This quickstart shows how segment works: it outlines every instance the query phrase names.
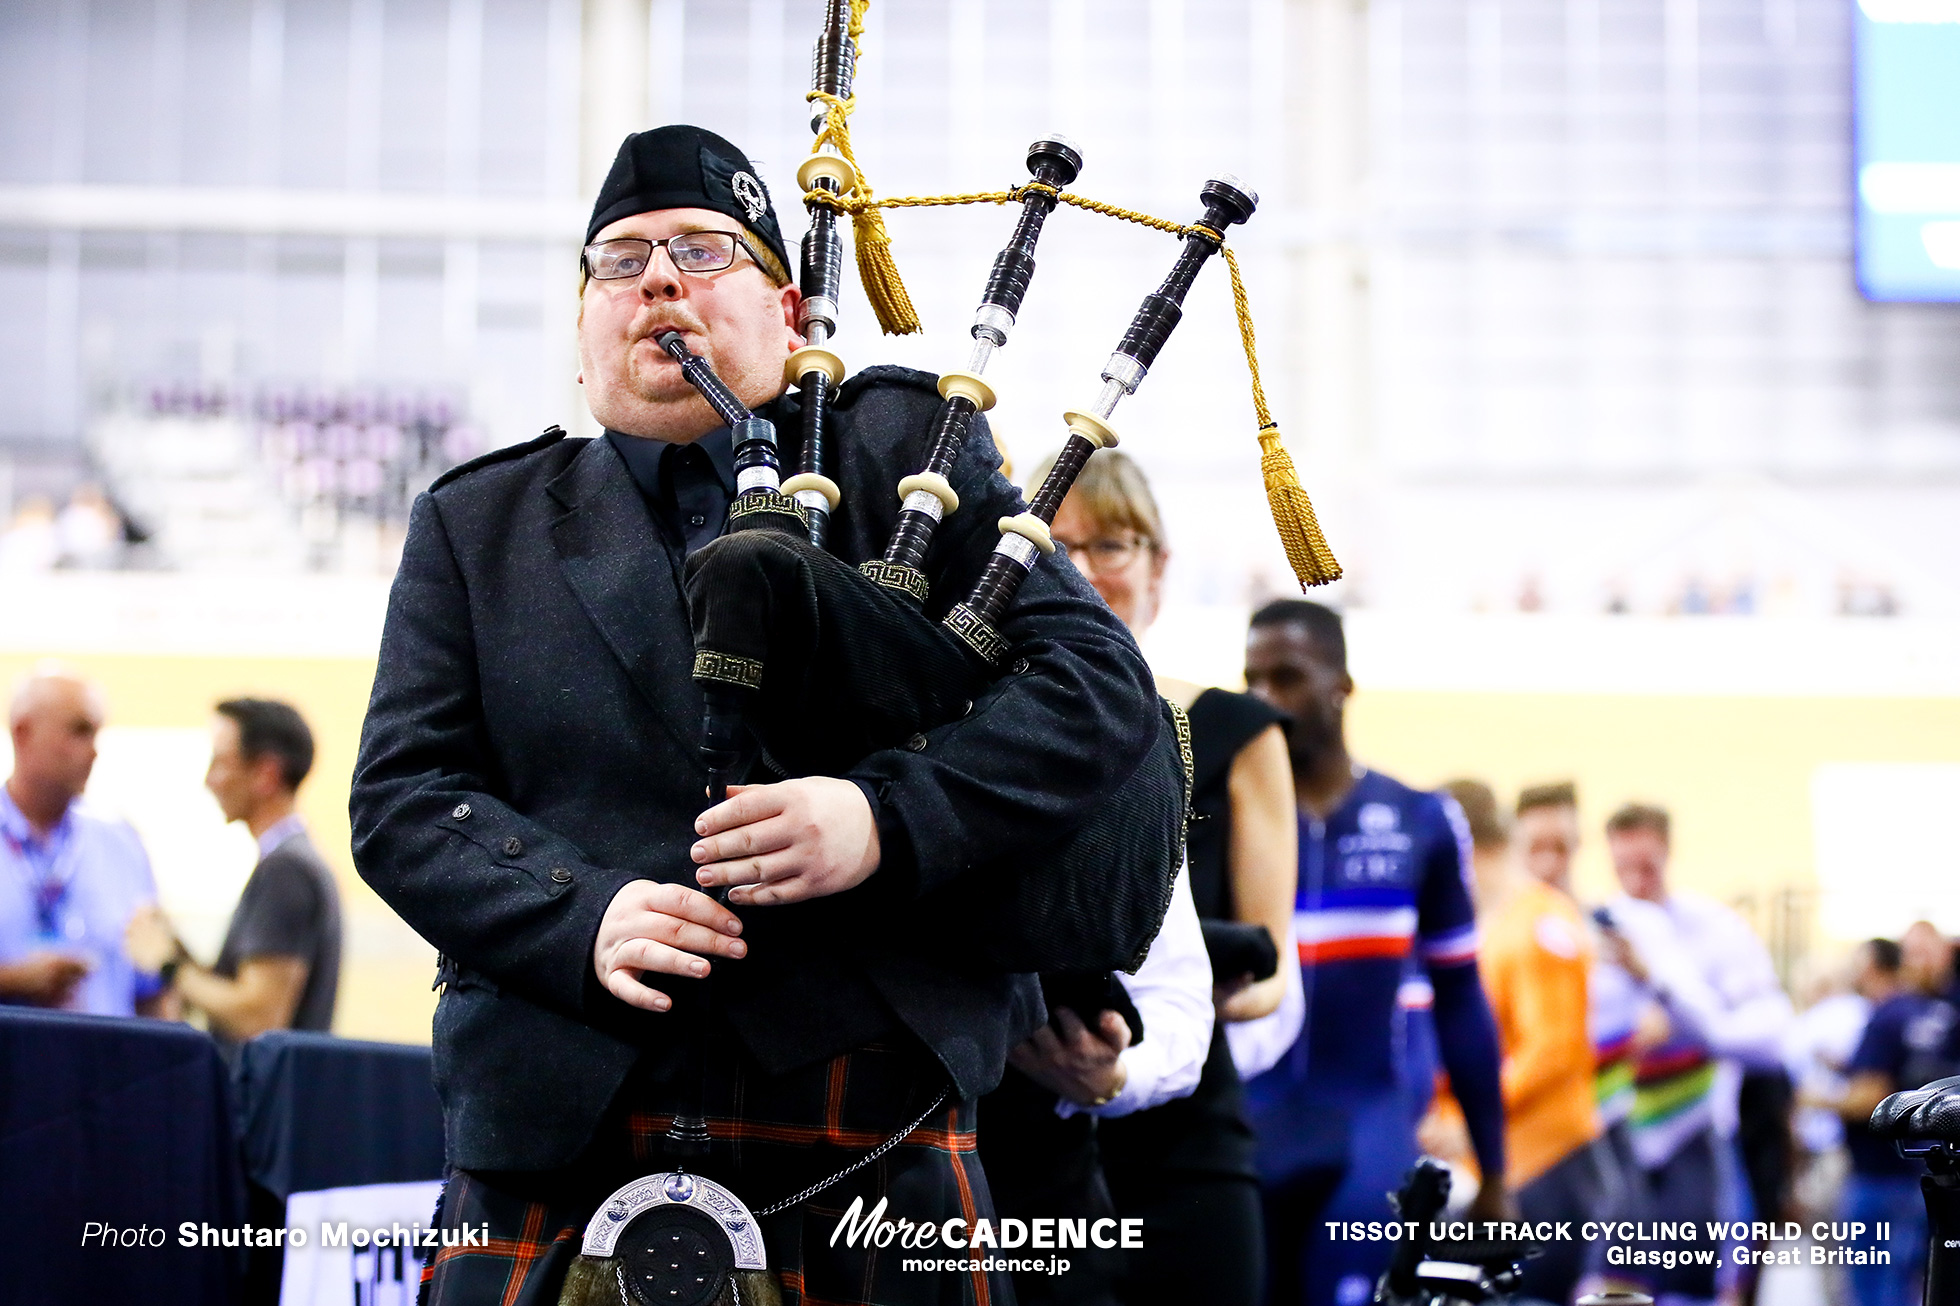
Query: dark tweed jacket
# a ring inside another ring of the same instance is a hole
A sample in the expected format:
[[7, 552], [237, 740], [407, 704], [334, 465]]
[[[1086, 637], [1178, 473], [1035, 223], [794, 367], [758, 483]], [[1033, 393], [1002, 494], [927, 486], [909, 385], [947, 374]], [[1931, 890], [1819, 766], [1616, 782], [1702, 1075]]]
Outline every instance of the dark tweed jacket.
[[[706, 777], [697, 760], [700, 707], [680, 578], [623, 463], [607, 443], [549, 435], [452, 471], [416, 501], [390, 605], [350, 803], [359, 872], [446, 959], [433, 1045], [451, 1163], [468, 1169], [533, 1170], [567, 1165], [584, 1147], [635, 1062], [672, 1051], [673, 1025], [612, 998], [592, 974], [597, 925], [617, 889], [634, 878], [693, 884], [689, 849]], [[1138, 764], [1155, 720], [1153, 681], [1130, 635], [1060, 554], [1035, 569], [1004, 629], [1016, 668], [980, 696], [969, 716], [930, 731], [925, 748], [874, 753], [850, 774], [875, 795], [884, 861], [865, 886], [815, 903], [743, 911], [749, 958], [715, 966], [717, 1020], [768, 1069], [782, 1071], [906, 1029], [927, 1047], [966, 1097], [997, 1083], [1007, 1049], [1044, 1017], [1035, 983], [960, 960], [959, 923], [935, 908], [935, 893], [987, 863], [1037, 847], [1072, 828]], [[835, 407], [836, 478], [845, 494], [829, 547], [852, 563], [880, 554], [897, 513], [896, 482], [919, 467], [937, 398], [930, 375], [877, 367], [846, 383]], [[980, 419], [953, 478], [962, 506], [939, 530], [929, 561], [936, 615], [966, 592], [998, 538], [997, 520], [1022, 508]], [[793, 397], [770, 406], [782, 432], [797, 430]]]

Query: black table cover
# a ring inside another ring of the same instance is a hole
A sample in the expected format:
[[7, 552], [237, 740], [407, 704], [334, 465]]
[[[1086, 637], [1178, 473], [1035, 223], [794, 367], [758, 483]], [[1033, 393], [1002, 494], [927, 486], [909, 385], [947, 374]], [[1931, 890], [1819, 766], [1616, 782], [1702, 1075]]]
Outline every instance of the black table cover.
[[442, 1117], [433, 1086], [429, 1048], [343, 1039], [324, 1034], [281, 1031], [258, 1036], [240, 1048], [233, 1087], [239, 1104], [244, 1165], [251, 1181], [282, 1200], [293, 1192], [360, 1185], [440, 1179], [444, 1160]]
[[0, 1302], [60, 1306], [122, 1301], [193, 1306], [229, 1306], [244, 1260], [239, 1250], [180, 1246], [180, 1225], [237, 1231], [246, 1210], [222, 1059], [207, 1035], [183, 1025], [159, 1021], [64, 1014], [0, 1005]]

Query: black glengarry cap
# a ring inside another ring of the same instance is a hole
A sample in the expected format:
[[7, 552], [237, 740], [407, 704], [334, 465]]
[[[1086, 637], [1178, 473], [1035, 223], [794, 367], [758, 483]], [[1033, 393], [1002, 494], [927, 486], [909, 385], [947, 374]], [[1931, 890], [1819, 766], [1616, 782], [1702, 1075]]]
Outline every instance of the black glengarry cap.
[[633, 134], [623, 141], [595, 203], [586, 236], [588, 245], [600, 230], [619, 219], [640, 213], [677, 208], [702, 208], [727, 215], [772, 252], [787, 272], [792, 266], [769, 193], [747, 156], [726, 139], [699, 127], [675, 124]]

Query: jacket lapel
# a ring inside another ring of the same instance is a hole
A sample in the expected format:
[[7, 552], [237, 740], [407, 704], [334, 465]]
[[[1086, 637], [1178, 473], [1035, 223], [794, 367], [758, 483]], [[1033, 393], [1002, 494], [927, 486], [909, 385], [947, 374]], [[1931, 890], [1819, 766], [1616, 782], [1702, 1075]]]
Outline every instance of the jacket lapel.
[[678, 577], [630, 473], [606, 439], [592, 439], [567, 468], [547, 486], [547, 492], [567, 511], [552, 524], [553, 540], [563, 573], [610, 649], [670, 733], [690, 755], [699, 742], [701, 696], [690, 675], [693, 657], [692, 634]]

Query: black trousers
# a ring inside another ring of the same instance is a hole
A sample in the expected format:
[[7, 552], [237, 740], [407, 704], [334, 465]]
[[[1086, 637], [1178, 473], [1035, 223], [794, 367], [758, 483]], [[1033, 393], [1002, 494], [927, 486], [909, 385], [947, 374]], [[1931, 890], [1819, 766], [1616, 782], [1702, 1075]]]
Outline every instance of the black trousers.
[[1345, 1164], [1305, 1168], [1286, 1181], [1263, 1190], [1268, 1277], [1265, 1301], [1272, 1306], [1295, 1306], [1306, 1301], [1306, 1284], [1303, 1274], [1302, 1249], [1308, 1244], [1315, 1225], [1348, 1172]]
[[1527, 1221], [1572, 1222], [1574, 1238], [1549, 1242], [1541, 1255], [1526, 1262], [1519, 1294], [1555, 1303], [1568, 1302], [1581, 1277], [1604, 1268], [1604, 1241], [1577, 1238], [1582, 1222], [1615, 1218], [1625, 1204], [1624, 1187], [1628, 1180], [1621, 1172], [1604, 1137], [1576, 1148], [1516, 1192], [1520, 1216]]
[[1265, 1238], [1263, 1210], [1257, 1182], [1249, 1177], [1171, 1173], [1130, 1180], [1110, 1175], [1111, 1191], [1122, 1217], [1142, 1217], [1143, 1248], [1127, 1252], [1117, 1292], [1124, 1306], [1183, 1306], [1200, 1301], [1208, 1306], [1258, 1306], [1264, 1286]]
[[[1000, 1086], [979, 1101], [979, 1147], [996, 1208], [1003, 1218], [1088, 1220], [1114, 1219], [1118, 1215], [1100, 1164], [1095, 1120], [1083, 1114], [1064, 1119], [1055, 1114], [1056, 1096], [1009, 1066]], [[1069, 1248], [1066, 1273], [1017, 1272], [1012, 1278], [1020, 1306], [1118, 1306], [1114, 1290], [1124, 1254], [1120, 1249]]]

